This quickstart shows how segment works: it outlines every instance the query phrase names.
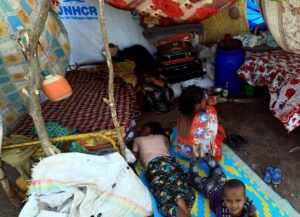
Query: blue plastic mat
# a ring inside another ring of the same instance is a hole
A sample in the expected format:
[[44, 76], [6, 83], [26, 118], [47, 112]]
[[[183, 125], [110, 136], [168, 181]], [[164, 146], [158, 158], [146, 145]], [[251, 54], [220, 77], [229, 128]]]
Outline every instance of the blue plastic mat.
[[[223, 147], [223, 157], [220, 163], [226, 175], [230, 179], [235, 178], [243, 181], [247, 188], [247, 196], [253, 200], [258, 210], [257, 217], [296, 217], [300, 216], [290, 204], [288, 201], [282, 198], [275, 192], [257, 175], [232, 151], [225, 145]], [[210, 209], [208, 200], [203, 198], [202, 194], [196, 193], [196, 201], [191, 211], [193, 217], [214, 217], [215, 215]], [[175, 150], [177, 143], [177, 131], [174, 127], [171, 139], [170, 151], [172, 155], [176, 157], [185, 171], [188, 171], [189, 165], [189, 160], [181, 157]], [[148, 186], [143, 170], [143, 167], [139, 164], [136, 165], [136, 170], [139, 176], [146, 186]], [[208, 168], [204, 162], [200, 162], [200, 166], [199, 175], [206, 176], [208, 171]], [[157, 217], [163, 217], [162, 216], [157, 209], [154, 197], [151, 194], [154, 207], [154, 216]]]

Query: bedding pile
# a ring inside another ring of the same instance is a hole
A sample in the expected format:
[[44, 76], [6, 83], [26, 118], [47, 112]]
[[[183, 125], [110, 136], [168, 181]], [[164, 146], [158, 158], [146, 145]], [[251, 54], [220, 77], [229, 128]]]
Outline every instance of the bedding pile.
[[275, 51], [255, 53], [247, 53], [245, 62], [237, 73], [249, 84], [255, 86], [268, 86], [269, 91], [271, 98], [269, 107], [271, 111], [284, 125], [289, 133], [300, 125], [300, 55], [286, 52], [286, 51], [281, 50], [279, 51]]

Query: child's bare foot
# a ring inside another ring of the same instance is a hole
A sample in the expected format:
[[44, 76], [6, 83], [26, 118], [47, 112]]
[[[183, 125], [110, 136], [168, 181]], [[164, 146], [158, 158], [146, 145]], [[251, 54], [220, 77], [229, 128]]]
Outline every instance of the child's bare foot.
[[206, 157], [205, 156], [202, 144], [199, 145], [199, 151], [201, 159], [202, 158]]
[[193, 160], [196, 160], [200, 158], [204, 158], [205, 157], [203, 149], [202, 144], [196, 144], [192, 146], [192, 156]]

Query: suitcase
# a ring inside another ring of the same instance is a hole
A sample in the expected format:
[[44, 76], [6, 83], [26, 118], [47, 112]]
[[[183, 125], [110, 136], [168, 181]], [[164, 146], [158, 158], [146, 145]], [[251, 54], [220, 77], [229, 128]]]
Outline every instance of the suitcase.
[[161, 62], [175, 60], [191, 57], [196, 57], [197, 55], [195, 51], [187, 51], [189, 52], [185, 52], [171, 55], [163, 55], [157, 56], [158, 61]]
[[203, 76], [204, 74], [201, 61], [197, 59], [195, 59], [195, 60], [183, 63], [165, 66], [160, 66], [159, 69], [160, 74], [161, 74], [166, 78], [169, 83], [175, 83], [188, 80], [194, 78]]
[[191, 42], [181, 41], [176, 41], [168, 43], [167, 43], [161, 46], [157, 46], [158, 56], [168, 55], [181, 54], [179, 53], [189, 52], [193, 50], [192, 44]]

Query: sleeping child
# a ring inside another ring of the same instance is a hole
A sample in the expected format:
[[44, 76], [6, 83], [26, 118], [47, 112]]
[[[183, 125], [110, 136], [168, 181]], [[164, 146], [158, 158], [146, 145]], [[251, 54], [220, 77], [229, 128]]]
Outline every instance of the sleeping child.
[[156, 200], [159, 211], [163, 216], [170, 217], [190, 217], [190, 210], [195, 200], [195, 196], [192, 189], [188, 184], [188, 177], [174, 158], [170, 154], [166, 145], [168, 137], [162, 129], [161, 124], [154, 122], [144, 124], [139, 134], [139, 137], [136, 138], [133, 145], [133, 151], [136, 156], [138, 154], [140, 159], [143, 164], [146, 171], [146, 177], [149, 183], [150, 188]]
[[198, 174], [198, 160], [196, 160], [198, 152], [193, 152], [193, 156], [190, 163], [189, 174], [189, 180], [192, 187], [209, 199], [210, 203], [210, 208], [215, 212], [217, 217], [256, 217], [256, 208], [252, 200], [246, 196], [246, 188], [244, 183], [239, 180], [235, 179], [227, 180], [221, 168], [211, 156], [210, 154], [204, 155], [203, 149], [200, 144], [200, 157], [202, 157], [209, 167], [210, 171], [209, 177], [200, 177]]

